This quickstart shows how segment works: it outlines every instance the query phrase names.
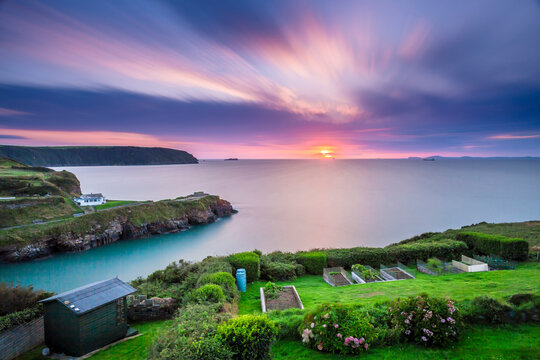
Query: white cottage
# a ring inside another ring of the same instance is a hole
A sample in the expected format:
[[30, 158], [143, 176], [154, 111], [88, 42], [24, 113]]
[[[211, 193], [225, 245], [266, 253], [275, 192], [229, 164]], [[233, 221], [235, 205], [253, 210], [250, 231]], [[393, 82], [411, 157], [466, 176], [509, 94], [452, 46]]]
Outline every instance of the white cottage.
[[100, 193], [96, 193], [98, 194], [84, 194], [78, 198], [74, 198], [74, 201], [80, 206], [100, 205], [105, 203], [106, 201], [105, 197]]

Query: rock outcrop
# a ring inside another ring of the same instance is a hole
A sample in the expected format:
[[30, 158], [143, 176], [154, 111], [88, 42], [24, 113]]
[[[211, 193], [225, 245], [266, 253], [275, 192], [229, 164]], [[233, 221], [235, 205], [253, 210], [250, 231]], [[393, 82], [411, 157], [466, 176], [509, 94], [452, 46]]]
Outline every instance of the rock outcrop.
[[[209, 197], [212, 201], [205, 201], [204, 206], [191, 206], [182, 211], [178, 217], [140, 224], [134, 223], [129, 215], [130, 211], [124, 211], [105, 224], [96, 222], [89, 230], [83, 233], [77, 233], [73, 231], [64, 232], [57, 235], [53, 234], [35, 239], [24, 245], [17, 244], [0, 246], [0, 261], [7, 262], [15, 262], [31, 260], [62, 252], [78, 252], [105, 245], [121, 240], [138, 238], [161, 234], [176, 232], [190, 228], [191, 226], [211, 223], [222, 217], [229, 216], [236, 212], [228, 201], [215, 197]], [[190, 201], [189, 199], [171, 200], [167, 203]], [[153, 211], [150, 206], [148, 211]]]

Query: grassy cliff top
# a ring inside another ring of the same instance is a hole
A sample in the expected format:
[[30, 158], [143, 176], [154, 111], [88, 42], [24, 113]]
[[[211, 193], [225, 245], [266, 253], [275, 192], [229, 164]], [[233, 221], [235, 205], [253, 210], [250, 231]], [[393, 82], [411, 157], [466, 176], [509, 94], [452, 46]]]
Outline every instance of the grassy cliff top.
[[66, 171], [56, 171], [42, 167], [32, 167], [6, 157], [0, 157], [0, 196], [7, 197], [14, 196], [18, 197], [23, 196], [33, 196], [56, 195], [65, 197], [69, 197], [81, 194], [80, 185], [79, 181], [74, 174]]

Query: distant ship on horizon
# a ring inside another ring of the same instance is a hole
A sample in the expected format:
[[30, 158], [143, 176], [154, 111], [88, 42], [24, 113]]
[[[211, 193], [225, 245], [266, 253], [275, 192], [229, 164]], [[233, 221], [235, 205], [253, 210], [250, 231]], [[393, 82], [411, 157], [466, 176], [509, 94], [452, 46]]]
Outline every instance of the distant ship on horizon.
[[224, 159], [224, 161], [237, 161], [240, 159], [236, 158], [228, 158]]

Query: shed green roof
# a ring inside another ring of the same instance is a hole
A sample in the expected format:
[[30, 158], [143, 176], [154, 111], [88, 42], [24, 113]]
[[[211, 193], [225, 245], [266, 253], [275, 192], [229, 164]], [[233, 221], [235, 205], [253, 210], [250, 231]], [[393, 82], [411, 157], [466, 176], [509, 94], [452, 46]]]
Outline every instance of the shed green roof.
[[118, 278], [113, 278], [107, 280], [96, 282], [59, 294], [40, 301], [40, 302], [45, 303], [53, 301], [59, 301], [76, 314], [81, 315], [103, 305], [133, 293], [137, 290]]

